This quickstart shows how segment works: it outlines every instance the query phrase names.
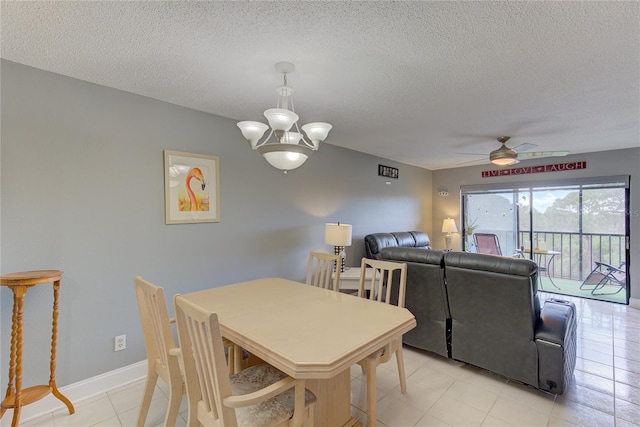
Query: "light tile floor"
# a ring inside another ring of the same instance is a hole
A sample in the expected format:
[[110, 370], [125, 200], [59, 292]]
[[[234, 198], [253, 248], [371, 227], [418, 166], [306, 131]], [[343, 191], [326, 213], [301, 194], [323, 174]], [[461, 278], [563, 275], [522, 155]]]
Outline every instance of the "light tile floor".
[[[431, 426], [640, 426], [640, 310], [617, 304], [555, 296], [575, 301], [578, 311], [578, 328], [577, 363], [573, 383], [565, 394], [558, 396], [540, 391], [477, 368], [453, 361], [425, 352], [405, 347], [404, 353], [408, 387], [407, 395], [400, 394], [395, 360], [380, 366], [377, 372], [378, 424], [382, 427]], [[82, 426], [123, 427], [134, 426], [144, 381], [137, 381], [94, 398], [76, 403], [76, 414], [71, 416], [63, 410], [20, 424], [24, 426]], [[358, 365], [352, 367], [352, 414], [366, 425], [365, 402], [366, 386]], [[148, 426], [162, 425], [167, 403], [168, 391], [160, 379], [147, 421]], [[177, 425], [186, 426], [186, 407], [184, 399]], [[543, 293], [542, 298], [556, 295]]]

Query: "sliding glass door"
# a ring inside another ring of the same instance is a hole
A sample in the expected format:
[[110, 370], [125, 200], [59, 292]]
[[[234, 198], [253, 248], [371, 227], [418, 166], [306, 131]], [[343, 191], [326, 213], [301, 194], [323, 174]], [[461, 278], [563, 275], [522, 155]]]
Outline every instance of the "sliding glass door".
[[[628, 177], [606, 177], [575, 181], [477, 186], [462, 187], [462, 203], [464, 235], [463, 249], [469, 251], [484, 251], [476, 246], [478, 235], [495, 234], [502, 255], [530, 258], [538, 264], [540, 271], [539, 287], [546, 291], [623, 303], [628, 303], [628, 272], [626, 268], [628, 253]], [[600, 285], [594, 280], [600, 277], [592, 273], [603, 264], [613, 267], [617, 280], [604, 279]]]
[[498, 239], [501, 254], [513, 254], [518, 246], [518, 213], [516, 193], [512, 192], [493, 192], [469, 194], [465, 196], [464, 201], [465, 221], [462, 223], [466, 225], [465, 234], [465, 250], [476, 252], [477, 250], [474, 234], [495, 234]]

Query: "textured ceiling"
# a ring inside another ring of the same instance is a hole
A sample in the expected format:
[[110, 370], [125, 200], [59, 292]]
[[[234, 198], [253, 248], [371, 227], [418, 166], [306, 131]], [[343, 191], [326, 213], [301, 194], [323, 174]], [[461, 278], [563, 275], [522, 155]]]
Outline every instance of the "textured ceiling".
[[435, 170], [458, 165], [484, 157], [456, 154], [462, 152], [487, 153], [499, 145], [494, 139], [501, 135], [512, 135], [511, 146], [526, 142], [539, 145], [536, 150], [564, 150], [580, 153], [640, 146], [640, 5], [637, 1], [425, 2], [27, 2], [2, 1], [1, 9], [1, 58], [53, 72], [239, 120], [263, 120], [262, 111], [275, 106], [275, 87], [283, 82], [273, 66], [277, 61], [291, 61], [297, 70], [288, 77], [301, 123], [324, 120], [334, 125], [327, 143]]

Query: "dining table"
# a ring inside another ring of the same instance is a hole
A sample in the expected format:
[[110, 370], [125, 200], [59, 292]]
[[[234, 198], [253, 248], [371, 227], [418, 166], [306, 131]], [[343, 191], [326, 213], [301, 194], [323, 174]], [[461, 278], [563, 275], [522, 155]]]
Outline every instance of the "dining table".
[[261, 359], [294, 378], [305, 380], [305, 386], [317, 396], [317, 402], [314, 411], [314, 425], [321, 427], [346, 426], [361, 426], [360, 421], [351, 415], [351, 366], [368, 356], [416, 326], [415, 316], [407, 309], [362, 298], [356, 296], [319, 288], [283, 278], [262, 278], [244, 282], [226, 285], [183, 294], [184, 298], [209, 311], [217, 313], [222, 335]]

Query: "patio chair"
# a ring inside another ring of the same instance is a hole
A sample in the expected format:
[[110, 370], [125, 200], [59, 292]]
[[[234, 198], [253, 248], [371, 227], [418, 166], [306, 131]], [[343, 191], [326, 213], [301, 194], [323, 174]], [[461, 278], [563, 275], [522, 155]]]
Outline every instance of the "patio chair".
[[[580, 286], [580, 290], [591, 290], [591, 295], [613, 295], [618, 293], [626, 287], [626, 275], [625, 262], [622, 262], [619, 267], [614, 267], [602, 262], [595, 262], [596, 266], [590, 273]], [[612, 291], [601, 292], [605, 288]]]
[[502, 255], [502, 253], [497, 235], [488, 233], [475, 233], [473, 236], [476, 247], [478, 253], [494, 255]]

